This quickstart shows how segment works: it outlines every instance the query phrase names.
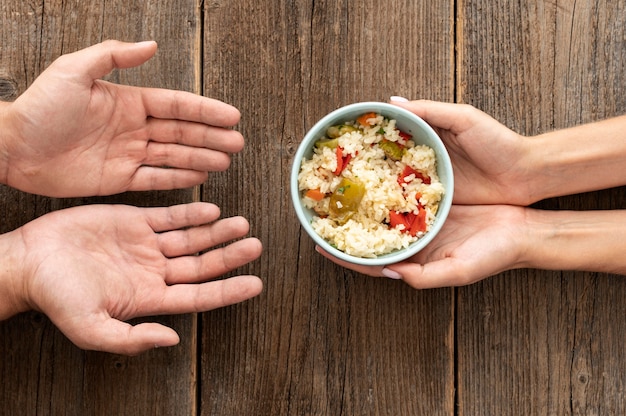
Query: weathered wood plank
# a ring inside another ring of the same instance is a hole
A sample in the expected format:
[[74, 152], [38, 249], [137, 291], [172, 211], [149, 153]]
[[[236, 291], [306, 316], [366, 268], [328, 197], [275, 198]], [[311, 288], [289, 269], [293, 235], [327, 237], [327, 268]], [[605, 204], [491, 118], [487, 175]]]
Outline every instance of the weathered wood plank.
[[[622, 277], [602, 274], [522, 270], [502, 274], [458, 291], [458, 369], [460, 414], [623, 414], [626, 410], [623, 393], [625, 358], [622, 352], [624, 341], [624, 304], [621, 300], [626, 292], [626, 283]], [[626, 98], [623, 93], [626, 82], [626, 40], [623, 35], [626, 22], [626, 3], [622, 1], [583, 1], [521, 2], [466, 0], [459, 4], [459, 100], [479, 107], [520, 133], [532, 135], [620, 114], [626, 112]], [[624, 207], [624, 188], [544, 201], [537, 206], [549, 209], [600, 209]]]
[[369, 278], [338, 268], [314, 252], [312, 242], [301, 230], [291, 207], [288, 184], [293, 155], [306, 130], [327, 112], [347, 103], [369, 100], [386, 101], [391, 94], [452, 100], [454, 87], [452, 2], [372, 1], [319, 1], [265, 2], [238, 0], [227, 3], [205, 2], [205, 95], [222, 99], [239, 107], [243, 115], [239, 128], [247, 139], [247, 149], [235, 158], [230, 171], [212, 176], [203, 191], [203, 199], [221, 205], [225, 216], [243, 215], [250, 219], [253, 235], [260, 237], [266, 249], [261, 259], [239, 272], [259, 274], [265, 281], [265, 292], [246, 304], [202, 314], [201, 415], [236, 415], [243, 414], [394, 415], [423, 414], [452, 415], [454, 406], [453, 347], [453, 291], [449, 289], [418, 292], [399, 282]]
[[[156, 320], [174, 328], [181, 335], [181, 345], [173, 348], [153, 351], [138, 357], [130, 358], [107, 354], [81, 351], [75, 347], [39, 313], [27, 313], [0, 324], [0, 380], [3, 387], [0, 391], [0, 414], [65, 414], [70, 415], [101, 414], [155, 415], [194, 414], [196, 407], [196, 317], [191, 315], [178, 317], [161, 317]], [[165, 1], [111, 1], [99, 4], [77, 1], [9, 1], [0, 3], [0, 74], [5, 98], [11, 99], [21, 92], [59, 55], [79, 49], [109, 38], [131, 41], [154, 39], [160, 44], [157, 56], [140, 68], [114, 72], [107, 79], [124, 84], [171, 88], [199, 92], [199, 66], [200, 12], [196, 0]], [[168, 192], [129, 193], [108, 198], [88, 198], [59, 200], [28, 195], [6, 188], [0, 188], [3, 233], [47, 212], [78, 204], [97, 203], [124, 203], [143, 206], [167, 205], [192, 201], [195, 194], [193, 189]]]

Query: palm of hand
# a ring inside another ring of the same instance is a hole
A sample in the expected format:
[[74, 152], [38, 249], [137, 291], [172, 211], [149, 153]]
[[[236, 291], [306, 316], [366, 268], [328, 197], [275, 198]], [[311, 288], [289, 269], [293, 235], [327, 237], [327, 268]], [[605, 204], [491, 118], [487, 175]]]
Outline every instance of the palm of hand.
[[237, 109], [219, 101], [186, 92], [161, 89], [132, 87], [108, 83], [99, 79], [115, 68], [126, 68], [142, 64], [156, 52], [156, 44], [126, 44], [114, 41], [108, 41], [75, 53], [62, 56], [46, 69], [24, 93], [2, 113], [5, 130], [0, 153], [9, 159], [0, 168], [0, 177], [8, 185], [24, 191], [58, 197], [106, 195], [132, 190], [161, 190], [185, 188], [205, 182], [209, 171], [224, 170], [230, 165], [230, 153], [239, 152], [243, 147], [243, 136], [230, 128], [238, 122], [240, 115]]
[[44, 311], [71, 338], [78, 336], [77, 331], [84, 331], [87, 325], [92, 329], [105, 324], [109, 318], [124, 320], [141, 315], [157, 313], [167, 288], [165, 272], [166, 259], [158, 246], [157, 236], [138, 210], [131, 207], [117, 206], [104, 208], [91, 206], [60, 211], [42, 217], [24, 226], [22, 232], [30, 270], [26, 274], [32, 276], [29, 280], [31, 301], [36, 309]]
[[[147, 158], [147, 146], [149, 137], [148, 120], [138, 89], [110, 84], [103, 81], [96, 81], [91, 85], [81, 85], [79, 79], [64, 83], [60, 80], [51, 79], [56, 73], [44, 74], [16, 102], [16, 106], [25, 103], [40, 103], [18, 111], [26, 115], [21, 126], [21, 139], [10, 152], [14, 157], [9, 172], [9, 183], [17, 182], [16, 187], [33, 192], [44, 188], [49, 195], [93, 195], [118, 193], [129, 189], [137, 171]], [[44, 138], [41, 134], [41, 126], [46, 126]]]
[[263, 286], [255, 276], [239, 276], [216, 281], [207, 281], [254, 260], [261, 252], [260, 242], [252, 238], [235, 241], [225, 247], [217, 248], [198, 256], [194, 254], [209, 248], [244, 236], [249, 230], [248, 222], [238, 217], [217, 220], [220, 210], [212, 204], [197, 203], [163, 208], [140, 208], [128, 206], [94, 205], [74, 207], [45, 215], [12, 232], [19, 237], [24, 266], [23, 285], [29, 307], [46, 313], [65, 335], [79, 347], [128, 354], [134, 354], [153, 347], [175, 345], [178, 341], [178, 335], [171, 329], [155, 323], [144, 323], [132, 326], [122, 321], [133, 317], [206, 311], [242, 301], [257, 295]]

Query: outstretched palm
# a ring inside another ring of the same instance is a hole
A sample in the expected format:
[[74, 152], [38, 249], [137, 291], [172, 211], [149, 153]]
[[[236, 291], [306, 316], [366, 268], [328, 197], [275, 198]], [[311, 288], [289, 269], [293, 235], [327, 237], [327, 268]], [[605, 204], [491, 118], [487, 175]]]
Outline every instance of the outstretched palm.
[[72, 341], [82, 348], [132, 354], [154, 347], [174, 345], [179, 341], [175, 331], [158, 324], [148, 323], [132, 326], [124, 322], [132, 317], [205, 311], [242, 301], [258, 294], [262, 284], [256, 276], [242, 276], [216, 281], [208, 281], [258, 258], [261, 250], [260, 242], [253, 238], [243, 239], [200, 255], [196, 253], [241, 237], [248, 232], [248, 222], [240, 217], [217, 220], [219, 209], [213, 204], [196, 203], [165, 208], [147, 208], [101, 205], [82, 206], [58, 211], [42, 216], [11, 233], [19, 237], [15, 244], [23, 248], [24, 258], [23, 286], [27, 288], [27, 302], [30, 307], [44, 312]]
[[208, 171], [227, 169], [230, 163], [229, 153], [241, 151], [244, 141], [239, 133], [227, 128], [239, 122], [239, 111], [233, 107], [218, 101], [185, 92], [118, 85], [98, 79], [116, 68], [126, 68], [142, 64], [156, 52], [156, 46], [153, 42], [134, 44], [108, 41], [80, 51], [59, 57], [16, 101], [5, 108], [3, 145], [10, 156], [1, 174], [6, 177], [4, 182], [11, 186], [29, 192], [61, 197], [76, 196], [106, 195], [132, 190], [169, 189], [189, 187], [204, 182]]

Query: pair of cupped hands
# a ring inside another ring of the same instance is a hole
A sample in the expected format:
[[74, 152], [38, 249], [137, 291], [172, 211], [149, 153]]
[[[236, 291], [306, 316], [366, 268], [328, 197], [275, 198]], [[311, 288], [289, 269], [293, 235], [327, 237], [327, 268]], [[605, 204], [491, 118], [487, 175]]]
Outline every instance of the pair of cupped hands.
[[[257, 238], [245, 238], [250, 228], [244, 217], [220, 218], [220, 208], [210, 203], [192, 203], [168, 207], [144, 208], [120, 205], [85, 205], [48, 213], [0, 237], [3, 268], [0, 272], [0, 319], [31, 309], [43, 312], [78, 347], [132, 355], [152, 348], [176, 345], [180, 339], [174, 330], [158, 323], [127, 324], [133, 317], [205, 311], [246, 300], [262, 292], [262, 282], [256, 275], [214, 279], [259, 257], [263, 247]], [[204, 183], [209, 172], [228, 169], [231, 155], [242, 150], [245, 139], [232, 128], [241, 118], [238, 109], [219, 101], [185, 92], [117, 85], [100, 79], [114, 69], [139, 66], [156, 54], [156, 42], [127, 43], [107, 41], [56, 59], [15, 102], [0, 105], [0, 182], [20, 190], [53, 197], [109, 195], [127, 191], [179, 189]], [[437, 239], [411, 260], [384, 268], [365, 268], [344, 263], [322, 252], [338, 264], [366, 274], [402, 278], [415, 288], [465, 284], [509, 268], [516, 260], [507, 257], [509, 241], [523, 210], [515, 205], [527, 205], [529, 192], [518, 179], [522, 173], [516, 166], [523, 138], [474, 107], [421, 100], [397, 103], [421, 116], [436, 129], [445, 142], [453, 162], [455, 174], [455, 206]], [[488, 238], [491, 249], [488, 253], [475, 250]], [[494, 250], [504, 254], [494, 257]]]

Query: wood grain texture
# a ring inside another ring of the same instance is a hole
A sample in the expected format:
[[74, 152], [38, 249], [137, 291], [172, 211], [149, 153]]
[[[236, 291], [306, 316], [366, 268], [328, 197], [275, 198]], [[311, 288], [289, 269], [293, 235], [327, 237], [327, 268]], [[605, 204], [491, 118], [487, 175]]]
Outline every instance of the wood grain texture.
[[[554, 272], [531, 270], [521, 270], [501, 274], [476, 285], [458, 290], [457, 346], [459, 386], [459, 414], [558, 415], [599, 414], [625, 414], [624, 392], [625, 376], [623, 302], [626, 286], [622, 277], [593, 273]], [[520, 2], [514, 6], [505, 1], [463, 0], [459, 5], [458, 66], [459, 70], [458, 99], [481, 108], [512, 128], [527, 136], [626, 113], [626, 99], [623, 93], [626, 77], [626, 39], [624, 35], [626, 5], [625, 1], [552, 1]], [[547, 209], [618, 209], [624, 207], [624, 188], [565, 197], [539, 203], [537, 207]]]
[[[175, 348], [153, 351], [138, 357], [130, 358], [107, 354], [81, 351], [70, 343], [43, 315], [32, 312], [0, 323], [0, 382], [4, 386], [0, 391], [0, 415], [64, 414], [69, 415], [153, 415], [194, 414], [196, 407], [196, 316], [161, 317], [154, 319], [175, 329], [181, 337], [181, 345]], [[59, 55], [74, 51], [109, 38], [131, 41], [154, 39], [160, 44], [155, 58], [140, 68], [114, 72], [106, 78], [117, 83], [156, 87], [164, 87], [199, 92], [198, 57], [200, 25], [198, 4], [193, 0], [165, 2], [149, 1], [109, 1], [98, 4], [76, 1], [2, 1], [0, 3], [0, 73], [2, 98], [11, 100], [26, 89], [38, 75]], [[142, 206], [168, 205], [193, 201], [195, 193], [192, 189], [168, 192], [131, 193], [105, 198], [54, 199], [28, 195], [3, 187], [0, 191], [2, 219], [1, 231], [6, 232], [50, 211], [76, 205], [95, 203], [123, 203]]]
[[240, 0], [205, 3], [204, 93], [237, 105], [244, 115], [238, 128], [248, 140], [244, 152], [236, 156], [229, 172], [212, 176], [204, 188], [203, 199], [221, 205], [225, 216], [243, 215], [251, 221], [251, 234], [261, 238], [265, 248], [262, 258], [238, 272], [258, 274], [265, 280], [264, 294], [249, 302], [202, 315], [200, 415], [405, 415], [414, 414], [451, 415], [454, 407], [453, 312], [454, 299], [452, 289], [418, 292], [398, 282], [369, 278], [338, 268], [315, 253], [311, 239], [302, 232], [291, 206], [288, 184], [295, 149], [307, 130], [326, 113], [342, 105], [365, 100], [385, 101], [393, 94], [452, 100], [454, 84], [452, 2], [393, 2], [319, 1], [261, 2]]
[[[158, 317], [158, 321], [173, 327], [181, 336], [181, 345], [132, 358], [78, 350], [42, 315], [33, 311], [0, 323], [0, 415], [423, 415], [620, 415], [626, 413], [624, 394], [626, 286], [622, 277], [602, 274], [530, 270], [510, 271], [464, 288], [416, 291], [399, 282], [370, 278], [337, 267], [314, 252], [312, 241], [300, 228], [291, 206], [288, 183], [293, 156], [304, 133], [322, 116], [341, 105], [364, 100], [387, 100], [390, 95], [471, 103], [522, 134], [531, 135], [626, 113], [626, 36], [626, 0], [556, 0], [516, 2], [501, 0], [384, 0], [300, 0], [284, 1], [116, 0], [104, 2], [9, 0], [0, 2], [0, 99], [13, 100], [58, 56], [109, 38], [133, 41], [153, 38], [159, 42], [158, 56], [140, 68], [114, 72], [106, 79], [121, 83], [195, 91], [236, 105], [243, 114], [238, 128], [247, 139], [246, 150], [235, 156], [230, 170], [213, 174], [201, 189], [123, 194], [108, 198], [55, 199], [38, 197], [0, 186], [2, 220], [0, 232], [6, 232], [52, 210], [88, 203], [124, 203], [143, 206], [167, 205], [200, 199], [217, 203], [225, 216], [244, 215], [266, 248], [261, 258], [231, 274], [257, 273], [264, 281], [264, 293], [251, 301], [199, 315]], [[543, 209], [617, 209], [626, 206], [625, 187], [543, 201], [536, 206]]]

